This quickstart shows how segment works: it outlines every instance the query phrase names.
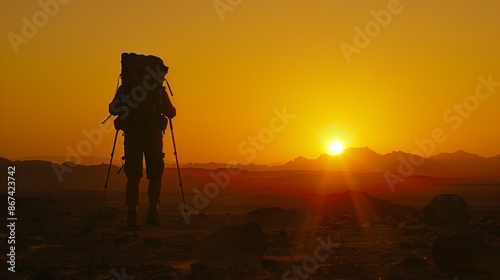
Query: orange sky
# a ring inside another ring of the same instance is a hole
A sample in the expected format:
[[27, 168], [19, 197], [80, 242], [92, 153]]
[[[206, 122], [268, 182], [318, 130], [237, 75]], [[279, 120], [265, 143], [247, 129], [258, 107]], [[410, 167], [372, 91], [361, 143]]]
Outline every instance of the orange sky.
[[[41, 155], [66, 155], [70, 149], [90, 147], [88, 155], [109, 157], [114, 133], [108, 131], [88, 147], [82, 142], [90, 143], [83, 131], [100, 130], [99, 122], [107, 116], [107, 106], [114, 93], [122, 51], [159, 55], [171, 69], [168, 78], [175, 95], [172, 99], [179, 113], [174, 120], [178, 151], [181, 162], [237, 161], [241, 163], [269, 163], [284, 162], [299, 155], [312, 158], [326, 152], [329, 140], [338, 139], [348, 147], [367, 146], [380, 154], [396, 150], [411, 152], [419, 149], [417, 142], [432, 136], [433, 130], [440, 129], [445, 134], [435, 146], [434, 153], [463, 150], [485, 156], [500, 154], [500, 83], [500, 44], [500, 1], [303, 1], [295, 0], [267, 1], [263, 0], [143, 1], [2, 1], [0, 5], [1, 26], [0, 59], [0, 155], [11, 159]], [[166, 135], [164, 142], [168, 160], [173, 160], [170, 135]], [[494, 81], [484, 87], [478, 77]], [[290, 118], [275, 117], [285, 109]], [[120, 136], [117, 156], [123, 155]], [[45, 9], [38, 3], [48, 3]], [[33, 23], [36, 30], [28, 28]]]

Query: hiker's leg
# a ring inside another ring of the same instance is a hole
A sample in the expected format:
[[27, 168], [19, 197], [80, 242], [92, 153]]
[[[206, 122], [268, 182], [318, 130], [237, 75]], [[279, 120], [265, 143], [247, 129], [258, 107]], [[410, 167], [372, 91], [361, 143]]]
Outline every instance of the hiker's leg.
[[148, 191], [148, 195], [150, 207], [148, 213], [146, 222], [150, 225], [160, 225], [161, 223], [158, 216], [158, 203], [160, 203], [160, 199], [162, 178], [164, 167], [164, 154], [162, 151], [163, 143], [162, 141], [163, 135], [160, 130], [159, 133], [153, 133], [148, 140], [149, 144], [145, 150], [146, 168], [147, 176], [149, 180]]
[[160, 179], [149, 179], [148, 191], [148, 195], [149, 201], [150, 206], [156, 206], [160, 201], [161, 188], [162, 180]]
[[134, 210], [139, 203], [138, 199], [139, 197], [139, 186], [141, 178], [142, 177], [128, 177], [127, 180], [125, 196], [126, 204], [129, 208], [134, 208]]
[[124, 171], [127, 176], [127, 181], [125, 195], [125, 202], [128, 207], [127, 223], [130, 227], [136, 225], [137, 221], [137, 206], [139, 203], [139, 186], [142, 175], [143, 177], [142, 168], [142, 163], [143, 155], [141, 138], [133, 134], [125, 134], [124, 149], [125, 147], [125, 162]]
[[147, 218], [146, 221], [148, 225], [160, 225], [161, 223], [160, 219], [159, 218], [158, 208], [158, 204], [160, 201], [159, 196], [160, 198], [161, 188], [161, 179], [149, 179], [148, 193], [150, 206], [148, 212]]
[[162, 150], [163, 148], [163, 135], [161, 131], [156, 132], [151, 134], [147, 141], [148, 141], [148, 145], [145, 145], [145, 151], [144, 151], [146, 163], [146, 169], [147, 177], [149, 180], [148, 192], [149, 202], [151, 206], [154, 206], [160, 202], [161, 185], [162, 177], [164, 169], [164, 154]]
[[124, 145], [125, 155], [125, 160], [124, 171], [128, 178], [127, 182], [126, 191], [126, 204], [130, 207], [134, 207], [139, 204], [138, 195], [139, 197], [139, 184], [140, 180], [143, 175], [143, 168], [142, 164], [143, 158], [143, 142], [140, 135], [135, 134], [126, 132], [125, 135]]

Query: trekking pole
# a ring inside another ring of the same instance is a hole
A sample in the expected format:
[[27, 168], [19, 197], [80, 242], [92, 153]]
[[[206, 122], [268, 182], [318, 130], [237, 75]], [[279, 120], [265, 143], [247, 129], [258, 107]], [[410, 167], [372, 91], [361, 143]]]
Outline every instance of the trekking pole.
[[114, 138], [113, 147], [111, 153], [110, 162], [108, 168], [106, 180], [104, 186], [104, 191], [100, 208], [99, 212], [98, 221], [100, 220], [103, 208], [104, 201], [110, 174], [114, 152], [116, 145], [117, 138], [119, 130], [116, 130], [115, 136]]
[[177, 167], [177, 171], [179, 180], [179, 186], [181, 191], [184, 208], [184, 211], [187, 213], [186, 205], [185, 200], [183, 189], [182, 181], [181, 177], [179, 164], [176, 147], [174, 134], [173, 129], [172, 121], [171, 118], [168, 118], [170, 127], [173, 144], [174, 153]]
[[112, 115], [110, 114], [107, 118], [102, 121], [101, 124], [103, 124], [110, 118], [111, 118]]
[[170, 86], [167, 79], [165, 79], [167, 85], [170, 92], [171, 96], [174, 96]]

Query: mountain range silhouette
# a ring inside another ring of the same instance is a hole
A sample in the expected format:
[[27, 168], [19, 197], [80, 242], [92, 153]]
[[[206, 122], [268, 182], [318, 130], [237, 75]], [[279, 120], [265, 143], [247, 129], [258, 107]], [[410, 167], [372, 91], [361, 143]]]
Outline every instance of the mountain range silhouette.
[[351, 148], [346, 150], [339, 156], [331, 156], [324, 154], [315, 159], [307, 159], [303, 157], [299, 157], [284, 164], [280, 169], [285, 170], [322, 170], [339, 171], [362, 172], [388, 172], [401, 173], [401, 165], [403, 170], [414, 169], [411, 175], [421, 175], [435, 177], [489, 176], [500, 176], [500, 155], [489, 157], [482, 157], [478, 155], [465, 152], [461, 150], [453, 153], [441, 153], [427, 158], [399, 151], [392, 152], [384, 155], [379, 154], [367, 148]]
[[[342, 154], [335, 156], [324, 154], [314, 159], [310, 159], [300, 156], [283, 164], [270, 166], [253, 164], [241, 165], [240, 168], [251, 171], [279, 170], [334, 171], [381, 173], [388, 172], [401, 173], [399, 170], [402, 164], [406, 166], [411, 165], [414, 169], [411, 175], [418, 175], [436, 177], [500, 176], [500, 155], [489, 157], [484, 157], [459, 150], [453, 153], [441, 153], [427, 158], [399, 151], [395, 151], [384, 155], [379, 154], [368, 148], [350, 148], [345, 150]], [[190, 163], [182, 166], [186, 168], [198, 168], [213, 169], [226, 168], [227, 164], [210, 162], [212, 163]], [[419, 162], [415, 165], [411, 162]]]
[[[500, 176], [500, 155], [489, 157], [484, 157], [459, 150], [453, 153], [442, 153], [426, 158], [399, 151], [383, 154], [379, 154], [368, 148], [348, 148], [341, 155], [333, 156], [323, 154], [313, 160], [300, 156], [283, 164], [273, 166], [253, 164], [239, 165], [238, 168], [250, 171], [276, 171], [280, 170], [289, 171], [297, 170], [312, 171], [336, 171], [368, 173], [383, 173], [387, 172], [398, 173], [412, 171], [410, 175], [417, 176], [444, 177]], [[42, 176], [50, 176], [48, 171], [52, 170], [52, 162], [62, 164], [64, 157], [51, 156], [47, 157], [42, 156], [24, 160], [15, 161], [25, 166], [24, 170], [31, 170], [30, 173], [36, 173]], [[227, 163], [208, 162], [210, 163], [188, 163], [180, 166], [185, 169], [227, 169]], [[82, 162], [82, 166], [99, 165], [106, 165], [104, 158], [90, 157], [87, 161], [85, 157]], [[0, 165], [5, 166], [10, 164], [11, 160], [0, 158]], [[166, 162], [166, 168], [174, 168], [175, 164]], [[114, 161], [114, 165], [119, 166], [119, 162]]]

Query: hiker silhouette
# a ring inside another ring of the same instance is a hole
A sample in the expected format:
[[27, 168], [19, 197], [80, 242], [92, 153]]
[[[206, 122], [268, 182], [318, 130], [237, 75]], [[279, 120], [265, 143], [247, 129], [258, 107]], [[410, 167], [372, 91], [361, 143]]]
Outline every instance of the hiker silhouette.
[[167, 118], [174, 118], [177, 112], [170, 100], [163, 84], [168, 68], [159, 57], [148, 55], [140, 55], [133, 53], [123, 53], [121, 57], [121, 73], [122, 85], [118, 87], [115, 95], [109, 106], [109, 114], [118, 116], [115, 120], [115, 129], [124, 131], [124, 170], [127, 177], [125, 196], [125, 202], [128, 207], [127, 220], [127, 227], [137, 227], [137, 206], [139, 202], [139, 184], [143, 175], [143, 155], [146, 163], [146, 174], [149, 181], [148, 188], [149, 208], [146, 220], [147, 225], [157, 226], [161, 224], [158, 214], [158, 205], [160, 201], [162, 178], [164, 167], [163, 135], [168, 123]]

